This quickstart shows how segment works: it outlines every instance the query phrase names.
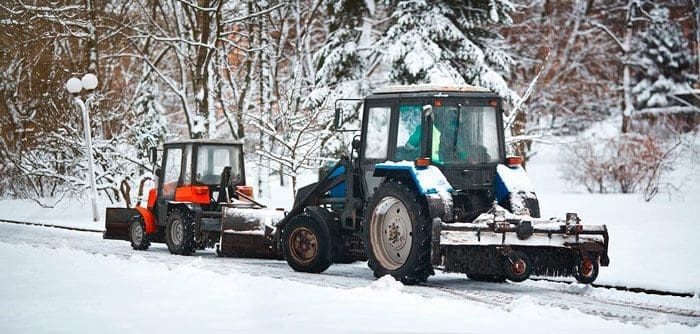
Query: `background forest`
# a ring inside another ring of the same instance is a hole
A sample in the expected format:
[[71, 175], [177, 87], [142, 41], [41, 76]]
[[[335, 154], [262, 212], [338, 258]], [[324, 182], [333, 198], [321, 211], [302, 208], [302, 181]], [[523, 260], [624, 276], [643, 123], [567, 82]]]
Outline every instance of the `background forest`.
[[296, 189], [299, 175], [319, 167], [348, 148], [330, 129], [335, 99], [363, 97], [379, 86], [394, 84], [478, 84], [499, 93], [507, 102], [507, 130], [512, 153], [530, 156], [533, 141], [555, 142], [579, 134], [598, 122], [614, 119], [619, 132], [612, 136], [570, 142], [566, 177], [593, 192], [641, 192], [648, 200], [658, 193], [663, 172], [672, 168], [679, 150], [689, 146], [686, 133], [695, 133], [700, 114], [698, 94], [700, 10], [697, 0], [524, 1], [316, 0], [277, 1], [175, 0], [7, 0], [0, 3], [0, 198], [31, 198], [48, 205], [60, 198], [79, 194], [88, 187], [81, 115], [64, 86], [68, 78], [94, 72], [100, 80], [91, 109], [97, 186], [102, 196], [131, 206], [130, 190], [152, 177], [146, 149], [179, 138], [221, 138], [246, 140], [248, 165], [255, 165], [256, 190], [264, 196], [272, 175]]

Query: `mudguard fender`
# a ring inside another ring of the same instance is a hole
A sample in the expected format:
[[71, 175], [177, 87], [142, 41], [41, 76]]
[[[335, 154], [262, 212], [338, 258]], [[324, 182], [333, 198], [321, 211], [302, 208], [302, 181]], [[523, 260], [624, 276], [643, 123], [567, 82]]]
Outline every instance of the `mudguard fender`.
[[497, 167], [497, 171], [494, 185], [496, 198], [497, 203], [505, 207], [514, 214], [526, 214], [536, 218], [540, 217], [539, 203], [533, 187], [525, 170], [520, 166], [507, 166], [500, 163]]
[[145, 230], [147, 234], [151, 234], [156, 233], [157, 229], [156, 224], [155, 217], [151, 211], [149, 209], [142, 207], [138, 206], [140, 207], [136, 207], [136, 209], [141, 215], [143, 219], [145, 227]]
[[405, 161], [399, 162], [386, 162], [375, 165], [374, 176], [405, 180], [412, 183], [417, 191], [425, 198], [429, 210], [430, 218], [439, 218], [444, 221], [449, 222], [453, 220], [453, 204], [452, 193], [454, 189], [449, 183], [441, 171], [436, 166], [416, 167], [413, 162]]

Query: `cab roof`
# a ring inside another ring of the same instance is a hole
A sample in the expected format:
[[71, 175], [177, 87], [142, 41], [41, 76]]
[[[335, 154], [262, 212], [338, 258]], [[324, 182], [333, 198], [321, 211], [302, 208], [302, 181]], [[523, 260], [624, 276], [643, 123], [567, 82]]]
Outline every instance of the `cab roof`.
[[372, 94], [385, 94], [408, 93], [435, 92], [445, 92], [476, 93], [487, 93], [491, 91], [486, 88], [478, 86], [468, 85], [453, 86], [443, 85], [396, 85], [392, 86], [387, 86], [376, 89]]
[[184, 139], [182, 140], [178, 140], [166, 142], [164, 145], [193, 144], [197, 144], [201, 145], [205, 144], [224, 145], [241, 145], [244, 143], [242, 140], [222, 139]]

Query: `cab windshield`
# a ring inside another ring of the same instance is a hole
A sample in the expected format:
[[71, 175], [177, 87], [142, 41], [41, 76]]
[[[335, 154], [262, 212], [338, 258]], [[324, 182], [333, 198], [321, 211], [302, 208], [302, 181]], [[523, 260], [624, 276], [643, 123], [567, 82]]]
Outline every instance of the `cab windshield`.
[[235, 184], [240, 180], [241, 174], [239, 161], [240, 155], [239, 148], [235, 146], [219, 145], [202, 145], [197, 149], [196, 166], [196, 182], [200, 184], [213, 185], [218, 185], [221, 181], [221, 174], [225, 166], [231, 166], [231, 179]]
[[[432, 144], [429, 149], [432, 161], [437, 165], [448, 164], [485, 164], [499, 162], [499, 149], [497, 112], [495, 107], [483, 106], [444, 105], [433, 108], [433, 125], [431, 130]], [[396, 155], [396, 160], [410, 160], [418, 158], [421, 139], [421, 105], [400, 105], [399, 110], [399, 118]]]

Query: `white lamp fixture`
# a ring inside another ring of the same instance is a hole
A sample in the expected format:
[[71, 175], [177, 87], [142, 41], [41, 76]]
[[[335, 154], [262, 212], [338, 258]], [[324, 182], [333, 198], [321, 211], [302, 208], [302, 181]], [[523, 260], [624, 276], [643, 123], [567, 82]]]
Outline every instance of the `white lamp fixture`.
[[91, 73], [87, 73], [82, 77], [81, 82], [83, 88], [87, 90], [91, 90], [96, 88], [98, 84], [98, 81], [97, 76]]
[[67, 81], [66, 86], [67, 91], [72, 94], [76, 94], [80, 92], [82, 90], [83, 86], [83, 85], [80, 79], [73, 77]]

